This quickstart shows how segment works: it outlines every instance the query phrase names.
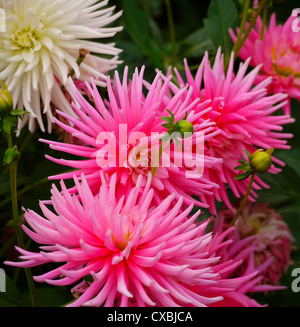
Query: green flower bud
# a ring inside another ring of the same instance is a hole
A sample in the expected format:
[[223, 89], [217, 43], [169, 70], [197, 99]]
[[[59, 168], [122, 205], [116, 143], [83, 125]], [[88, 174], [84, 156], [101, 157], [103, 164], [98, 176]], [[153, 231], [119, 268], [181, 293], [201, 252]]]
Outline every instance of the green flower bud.
[[260, 149], [254, 152], [250, 157], [249, 162], [250, 166], [255, 173], [263, 173], [267, 172], [270, 168], [272, 164], [271, 154], [273, 151], [272, 147], [271, 149], [267, 150], [268, 151], [263, 151], [263, 149]]
[[176, 127], [176, 131], [178, 131], [181, 135], [183, 139], [185, 137], [185, 133], [189, 133], [193, 134], [194, 132], [194, 128], [193, 124], [186, 120], [182, 119], [183, 120], [179, 120], [175, 125]]
[[12, 111], [13, 107], [13, 99], [11, 94], [8, 90], [5, 83], [2, 81], [1, 80], [1, 85], [2, 89], [0, 91], [0, 116], [3, 116], [10, 113]]

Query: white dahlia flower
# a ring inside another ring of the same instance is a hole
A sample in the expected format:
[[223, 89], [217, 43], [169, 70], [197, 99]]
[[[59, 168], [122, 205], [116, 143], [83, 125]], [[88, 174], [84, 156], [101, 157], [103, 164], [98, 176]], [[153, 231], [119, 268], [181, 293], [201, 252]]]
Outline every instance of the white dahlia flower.
[[[19, 109], [23, 108], [30, 113], [19, 123], [19, 130], [29, 121], [29, 130], [34, 132], [36, 119], [41, 129], [45, 132], [43, 113], [47, 117], [49, 133], [51, 131], [52, 119], [52, 113], [51, 106], [58, 107], [63, 111], [74, 116], [71, 106], [64, 96], [61, 86], [64, 85], [67, 89], [68, 74], [73, 70], [75, 79], [85, 81], [92, 76], [100, 86], [105, 86], [106, 74], [109, 70], [116, 68], [120, 51], [114, 44], [104, 44], [95, 39], [112, 37], [123, 27], [104, 27], [121, 16], [121, 12], [113, 13], [115, 7], [103, 8], [108, 4], [108, 0], [102, 1], [87, 0], [0, 0], [0, 6], [5, 9], [6, 19], [6, 30], [0, 34], [0, 79], [4, 80], [13, 97], [14, 107]], [[87, 54], [80, 66], [77, 61], [81, 49], [87, 50]], [[98, 56], [103, 54], [105, 58]]]
[[0, 8], [0, 32], [5, 32], [6, 28], [6, 21], [5, 12], [3, 8]]

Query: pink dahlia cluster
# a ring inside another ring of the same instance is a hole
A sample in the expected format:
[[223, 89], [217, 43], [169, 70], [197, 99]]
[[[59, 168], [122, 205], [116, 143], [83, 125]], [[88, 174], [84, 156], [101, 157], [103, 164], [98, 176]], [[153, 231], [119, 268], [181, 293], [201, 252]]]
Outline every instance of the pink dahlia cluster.
[[[159, 72], [145, 94], [143, 93], [144, 81], [143, 76], [144, 68], [135, 71], [130, 82], [127, 81], [128, 68], [125, 68], [122, 83], [117, 72], [112, 82], [108, 77], [108, 101], [103, 101], [95, 84], [86, 84], [88, 101], [80, 91], [73, 86], [74, 101], [72, 107], [78, 118], [73, 117], [58, 111], [60, 116], [72, 123], [73, 127], [55, 119], [56, 124], [84, 144], [79, 145], [43, 140], [42, 141], [49, 144], [52, 149], [75, 155], [77, 160], [58, 159], [47, 156], [48, 159], [60, 164], [75, 168], [76, 172], [66, 173], [51, 177], [51, 179], [65, 179], [72, 178], [74, 173], [79, 178], [83, 173], [93, 193], [96, 195], [101, 185], [100, 170], [109, 176], [116, 174], [116, 182], [118, 186], [117, 199], [129, 192], [135, 186], [139, 176], [143, 176], [145, 183], [159, 155], [159, 148], [160, 140], [168, 130], [163, 125], [162, 117], [170, 115], [166, 108], [173, 113], [176, 121], [183, 119], [187, 113], [187, 120], [194, 125], [195, 132], [191, 141], [191, 150], [183, 153], [179, 145], [167, 143], [151, 183], [156, 190], [154, 200], [156, 204], [173, 192], [177, 201], [182, 195], [185, 204], [196, 204], [202, 207], [208, 207], [206, 196], [213, 195], [212, 189], [220, 187], [200, 172], [205, 167], [215, 167], [220, 165], [223, 160], [203, 154], [201, 146], [215, 135], [213, 123], [208, 120], [200, 119], [210, 108], [203, 109], [204, 105], [197, 99], [191, 100], [192, 92], [185, 87], [178, 91], [173, 97], [169, 97], [171, 75], [165, 82]], [[194, 165], [185, 166], [194, 155]], [[193, 153], [194, 145], [201, 148]], [[198, 108], [196, 112], [191, 108]], [[179, 165], [177, 159], [181, 159]], [[198, 199], [193, 198], [194, 194]], [[182, 154], [181, 158], [177, 154]]]
[[[277, 25], [276, 20], [276, 15], [272, 13], [269, 26], [265, 27], [263, 39], [261, 41], [262, 19], [259, 17], [255, 26], [251, 31], [239, 54], [241, 59], [245, 60], [251, 57], [250, 64], [253, 68], [261, 65], [260, 73], [256, 76], [255, 83], [258, 84], [267, 79], [272, 79], [268, 86], [268, 92], [273, 94], [282, 93], [286, 93], [289, 97], [289, 101], [284, 108], [286, 113], [290, 113], [290, 98], [294, 98], [300, 101], [300, 34], [297, 27], [293, 28], [297, 20], [295, 16], [290, 16], [286, 22], [282, 25]], [[233, 31], [229, 31], [234, 42], [236, 39], [236, 35]]]
[[[255, 245], [252, 254], [253, 260], [253, 264], [256, 268], [262, 265], [266, 262], [270, 263], [262, 275], [262, 281], [274, 285], [278, 285], [282, 274], [287, 271], [287, 269], [291, 263], [290, 255], [291, 249], [291, 245], [294, 239], [287, 225], [279, 214], [274, 210], [269, 208], [267, 204], [261, 203], [248, 203], [244, 208], [239, 218], [236, 223], [235, 237], [238, 242], [243, 239], [249, 239], [253, 238]], [[216, 220], [216, 229], [221, 230], [228, 227], [234, 216], [232, 212], [224, 206], [220, 211]], [[239, 268], [243, 270], [247, 267], [243, 265]]]
[[[182, 209], [183, 197], [179, 199], [175, 206], [171, 205], [176, 194], [169, 195], [157, 206], [151, 205], [155, 191], [151, 186], [151, 173], [148, 177], [144, 188], [142, 174], [138, 178], [136, 186], [132, 188], [127, 197], [123, 196], [120, 200], [116, 200], [117, 186], [117, 174], [110, 178], [101, 173], [102, 183], [98, 195], [94, 196], [88, 185], [86, 178], [82, 175], [82, 183], [74, 176], [81, 201], [76, 195], [72, 195], [61, 181], [61, 192], [54, 185], [52, 189], [51, 205], [55, 211], [49, 209], [46, 203], [40, 202], [42, 216], [31, 210], [25, 212], [25, 220], [31, 228], [21, 226], [27, 235], [41, 245], [39, 252], [33, 252], [18, 248], [22, 261], [5, 263], [20, 267], [31, 267], [48, 263], [55, 263], [60, 265], [41, 275], [35, 277], [36, 281], [62, 286], [73, 285], [72, 291], [77, 298], [68, 306], [157, 306], [162, 307], [193, 306], [202, 307], [230, 301], [236, 306], [245, 306], [258, 305], [246, 295], [246, 292], [256, 290], [254, 286], [259, 278], [260, 270], [252, 267], [239, 276], [230, 276], [245, 259], [247, 263], [251, 246], [243, 253], [239, 251], [247, 244], [243, 241], [233, 244], [229, 236], [235, 228], [219, 233], [205, 232], [210, 221], [197, 222], [199, 211], [190, 216], [193, 206]], [[223, 252], [228, 253], [229, 258], [223, 256]], [[268, 290], [267, 285], [259, 290]]]
[[[258, 148], [289, 149], [285, 139], [290, 138], [290, 134], [282, 133], [283, 125], [293, 122], [289, 115], [273, 115], [287, 103], [285, 94], [268, 95], [267, 90], [270, 80], [265, 80], [254, 87], [259, 68], [247, 73], [249, 60], [234, 74], [232, 58], [227, 73], [224, 69], [222, 54], [219, 50], [212, 68], [206, 54], [194, 78], [185, 61], [185, 80], [176, 72], [179, 87], [171, 81], [173, 76], [158, 72], [152, 83], [144, 81], [144, 68], [135, 71], [129, 81], [126, 67], [122, 79], [116, 71], [113, 79], [107, 78], [107, 99], [101, 96], [94, 82], [76, 85], [70, 80], [73, 99], [71, 105], [76, 117], [57, 110], [60, 119], [54, 118], [55, 123], [76, 142], [68, 143], [42, 139], [53, 149], [75, 157], [71, 159], [46, 157], [54, 162], [74, 169], [74, 171], [50, 177], [54, 180], [60, 179], [61, 191], [53, 185], [51, 201], [40, 202], [41, 215], [31, 210], [25, 212], [26, 223], [22, 227], [26, 234], [40, 245], [38, 253], [19, 248], [21, 262], [6, 262], [18, 267], [31, 267], [53, 263], [53, 269], [35, 277], [36, 281], [62, 286], [70, 286], [75, 297], [70, 306], [261, 306], [248, 294], [275, 289], [264, 276], [270, 271], [272, 257], [276, 256], [274, 239], [262, 252], [269, 254], [258, 264], [254, 253], [264, 241], [255, 237], [241, 237], [239, 226], [226, 229], [222, 217], [217, 218], [220, 225], [209, 232], [211, 220], [198, 222], [199, 211], [192, 211], [196, 206], [207, 208], [216, 215], [215, 200], [223, 201], [228, 208], [233, 209], [226, 193], [229, 186], [237, 197], [246, 192], [247, 182], [232, 180], [238, 173], [235, 168], [241, 155], [245, 157], [244, 149], [252, 153]], [[267, 187], [257, 176], [253, 188]], [[69, 188], [65, 187], [64, 179], [75, 183]], [[277, 173], [281, 170], [273, 165], [270, 172]], [[281, 161], [273, 158], [274, 162], [283, 165]]]
[[[283, 133], [283, 126], [294, 121], [290, 116], [280, 114], [280, 109], [287, 104], [286, 95], [280, 93], [269, 96], [267, 89], [272, 79], [266, 79], [255, 86], [253, 84], [259, 74], [259, 66], [247, 74], [250, 58], [240, 65], [237, 73], [234, 72], [234, 60], [232, 55], [228, 69], [225, 73], [223, 56], [220, 48], [212, 67], [207, 52], [194, 78], [185, 60], [185, 74], [184, 78], [176, 71], [177, 81], [181, 86], [188, 84], [192, 93], [190, 101], [192, 111], [199, 114], [202, 110], [211, 108], [197, 119], [196, 123], [200, 124], [206, 121], [213, 122], [216, 135], [205, 142], [204, 153], [208, 156], [222, 159], [222, 164], [215, 167], [205, 166], [204, 174], [207, 179], [217, 184], [220, 188], [213, 188], [213, 195], [205, 194], [206, 201], [209, 203], [212, 213], [216, 214], [214, 200], [223, 201], [230, 209], [231, 207], [227, 192], [228, 185], [236, 197], [245, 194], [248, 184], [248, 179], [241, 181], [234, 180], [238, 172], [234, 169], [241, 157], [246, 158], [244, 149], [252, 153], [259, 148], [267, 149], [272, 147], [276, 149], [289, 149], [286, 139], [292, 138], [291, 134]], [[269, 187], [256, 175], [251, 196], [256, 197], [255, 191], [263, 187]], [[278, 173], [281, 169], [272, 165], [269, 173]], [[196, 99], [200, 99], [201, 106], [193, 106], [192, 102]], [[174, 83], [171, 90], [177, 94], [180, 90]], [[273, 161], [278, 164], [283, 165], [281, 161], [274, 157]]]

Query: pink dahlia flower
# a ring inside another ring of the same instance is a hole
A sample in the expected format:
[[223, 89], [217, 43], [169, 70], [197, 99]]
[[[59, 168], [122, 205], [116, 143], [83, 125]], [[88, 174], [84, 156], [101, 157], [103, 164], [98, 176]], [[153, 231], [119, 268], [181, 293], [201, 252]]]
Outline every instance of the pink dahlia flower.
[[[270, 77], [272, 82], [268, 85], [268, 92], [274, 94], [282, 92], [288, 94], [289, 98], [294, 98], [300, 101], [300, 33], [293, 30], [293, 25], [296, 21], [296, 17], [292, 16], [286, 21], [284, 25], [276, 25], [276, 16], [274, 13], [271, 17], [269, 27], [265, 27], [264, 36], [263, 41], [261, 38], [262, 21], [259, 16], [256, 25], [251, 31], [239, 54], [240, 58], [244, 61], [251, 56], [250, 65], [254, 67], [262, 65], [260, 72], [256, 77], [255, 83], [259, 83]], [[286, 114], [290, 114], [290, 100], [284, 108]], [[231, 29], [230, 33], [234, 43], [237, 37]]]
[[[252, 153], [259, 148], [267, 149], [273, 147], [277, 149], [290, 149], [285, 139], [292, 138], [292, 134], [282, 133], [284, 125], [295, 121], [288, 115], [273, 115], [288, 102], [285, 101], [287, 96], [283, 94], [267, 95], [267, 88], [271, 81], [271, 77], [254, 86], [253, 84], [259, 72], [259, 66], [247, 74], [249, 60], [241, 64], [236, 75], [234, 71], [234, 60], [232, 55], [228, 70], [224, 72], [223, 56], [219, 48], [213, 67], [211, 67], [207, 52], [194, 78], [185, 60], [185, 66], [186, 82], [176, 70], [177, 79], [180, 85], [188, 84], [192, 90], [191, 103], [196, 99], [200, 99], [200, 103], [206, 104], [201, 110], [211, 107], [213, 109], [208, 111], [197, 119], [197, 124], [209, 120], [215, 123], [214, 130], [219, 133], [204, 143], [204, 151], [206, 155], [222, 159], [224, 164], [215, 167], [205, 167], [204, 175], [211, 181], [219, 185], [220, 189], [213, 189], [214, 195], [207, 195], [207, 201], [214, 209], [214, 199], [224, 202], [231, 209], [226, 187], [230, 187], [236, 197], [245, 194], [249, 180], [239, 181], [233, 180], [239, 172], [235, 168], [242, 155], [247, 160], [244, 149]], [[256, 175], [253, 190], [268, 186]], [[272, 165], [269, 173], [278, 173], [280, 169]], [[179, 89], [175, 84], [171, 87], [174, 93], [178, 93]], [[284, 164], [273, 156], [273, 161], [278, 164]], [[192, 106], [191, 110], [199, 114], [198, 108]], [[252, 191], [252, 197], [256, 192]], [[216, 214], [215, 210], [211, 211]]]
[[[58, 112], [60, 116], [70, 121], [73, 127], [56, 119], [55, 123], [85, 145], [78, 145], [62, 143], [46, 140], [41, 141], [50, 144], [51, 148], [77, 156], [79, 160], [71, 160], [57, 159], [47, 156], [51, 161], [77, 169], [75, 173], [78, 178], [84, 174], [93, 193], [97, 193], [101, 184], [100, 170], [109, 176], [117, 173], [118, 199], [134, 187], [139, 175], [143, 175], [145, 185], [149, 173], [156, 164], [156, 160], [159, 156], [159, 140], [167, 133], [167, 128], [161, 126], [165, 123], [161, 118], [165, 116], [171, 117], [167, 109], [174, 114], [175, 122], [184, 118], [188, 112], [187, 120], [194, 125], [195, 133], [190, 137], [191, 143], [190, 152], [187, 151], [187, 159], [191, 159], [195, 153], [196, 164], [187, 166], [185, 159], [178, 164], [177, 157], [181, 148], [173, 143], [170, 147], [166, 144], [152, 182], [155, 192], [154, 200], [158, 203], [170, 194], [175, 192], [177, 201], [182, 195], [186, 204], [196, 204], [203, 207], [208, 207], [205, 196], [212, 195], [212, 188], [219, 187], [197, 171], [204, 165], [209, 167], [220, 164], [220, 159], [211, 158], [203, 155], [201, 147], [202, 142], [211, 138], [217, 133], [212, 133], [213, 123], [204, 120], [197, 122], [210, 108], [203, 110], [203, 104], [197, 105], [199, 99], [191, 100], [192, 92], [185, 89], [179, 90], [171, 99], [169, 88], [170, 77], [164, 83], [159, 72], [145, 95], [143, 93], [143, 67], [140, 73], [136, 70], [130, 83], [127, 82], [128, 69], [125, 68], [122, 83], [117, 72], [113, 81], [108, 78], [108, 100], [103, 100], [99, 93], [95, 84], [86, 84], [86, 94], [82, 94], [73, 84], [72, 90], [74, 98], [73, 109], [79, 118], [74, 118], [62, 112]], [[54, 179], [65, 179], [73, 177], [73, 172], [50, 177]], [[199, 141], [200, 147], [198, 153], [193, 146]], [[189, 109], [198, 109], [197, 113]], [[199, 196], [198, 200], [192, 196]], [[88, 96], [89, 101], [83, 97]]]
[[23, 225], [23, 229], [28, 236], [41, 245], [39, 253], [17, 248], [23, 261], [5, 263], [20, 267], [33, 267], [48, 263], [55, 263], [55, 269], [33, 278], [37, 281], [62, 286], [72, 285], [76, 299], [68, 306], [160, 306], [164, 307], [183, 306], [207, 306], [222, 300], [227, 292], [232, 292], [246, 283], [251, 283], [257, 272], [252, 272], [240, 278], [225, 279], [221, 276], [234, 269], [242, 260], [232, 260], [221, 263], [218, 253], [222, 248], [226, 249], [230, 244], [231, 240], [223, 241], [232, 229], [214, 236], [206, 231], [209, 221], [197, 223], [198, 212], [189, 217], [193, 206], [182, 209], [183, 197], [173, 206], [174, 194], [170, 195], [157, 206], [151, 204], [155, 193], [151, 186], [151, 173], [145, 185], [142, 189], [143, 175], [139, 176], [136, 186], [130, 191], [127, 198], [123, 197], [118, 201], [116, 195], [117, 173], [108, 180], [101, 173], [102, 183], [98, 196], [94, 196], [88, 186], [87, 180], [82, 176], [82, 184], [75, 178], [81, 201], [69, 192], [62, 181], [61, 192], [53, 185], [51, 203], [55, 212], [51, 211], [43, 202], [39, 202], [44, 217], [31, 210], [25, 212], [25, 220], [31, 228]]
[[[236, 223], [236, 231], [238, 239], [246, 239], [250, 237], [254, 237], [256, 241], [255, 249], [252, 254], [254, 267], [257, 267], [270, 260], [270, 263], [263, 273], [262, 276], [262, 283], [268, 283], [277, 286], [283, 273], [286, 272], [291, 262], [290, 258], [291, 246], [294, 239], [287, 225], [279, 214], [275, 210], [269, 209], [267, 204], [257, 203], [253, 204], [249, 202], [244, 208]], [[227, 228], [233, 218], [233, 213], [224, 206], [217, 217], [219, 227], [223, 224], [224, 229], [227, 225]], [[241, 266], [240, 271], [246, 270], [246, 266]]]
[[[262, 292], [276, 291], [284, 289], [284, 286], [276, 286], [268, 284], [264, 279], [264, 275], [272, 263], [272, 259], [264, 261], [261, 265], [257, 266], [254, 263], [255, 259], [253, 253], [257, 248], [253, 237], [249, 237], [246, 239], [240, 239], [235, 229], [228, 236], [228, 238], [231, 242], [229, 246], [221, 249], [216, 253], [220, 258], [220, 267], [224, 266], [219, 272], [220, 278], [226, 281], [234, 280], [238, 279], [243, 281], [237, 288], [222, 294], [223, 300], [216, 303], [213, 303], [209, 306], [216, 307], [256, 307], [267, 306], [267, 304], [261, 304], [252, 298], [254, 294]], [[209, 291], [205, 296], [213, 296], [217, 293]], [[228, 262], [235, 262], [236, 264], [228, 267]], [[253, 275], [252, 279], [248, 278]]]

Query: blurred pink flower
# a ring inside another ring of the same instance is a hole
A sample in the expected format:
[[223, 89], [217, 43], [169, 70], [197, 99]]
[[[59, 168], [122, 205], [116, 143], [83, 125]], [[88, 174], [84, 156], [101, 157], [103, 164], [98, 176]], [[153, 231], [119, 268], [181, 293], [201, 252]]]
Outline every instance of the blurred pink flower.
[[[290, 258], [291, 246], [294, 239], [288, 226], [283, 220], [281, 216], [273, 209], [269, 209], [267, 204], [257, 203], [253, 204], [249, 202], [244, 208], [235, 225], [236, 227], [236, 236], [237, 240], [240, 240], [254, 237], [255, 241], [255, 248], [252, 254], [253, 258], [253, 266], [258, 267], [269, 261], [271, 262], [262, 274], [263, 277], [260, 283], [266, 283], [277, 286], [283, 273], [286, 272], [291, 262]], [[228, 227], [233, 218], [234, 214], [224, 206], [216, 218], [219, 228], [223, 225], [224, 230]], [[239, 268], [242, 273], [246, 268], [244, 264]]]
[[[108, 77], [108, 100], [103, 100], [94, 83], [85, 85], [86, 91], [83, 95], [73, 84], [72, 90], [74, 98], [73, 109], [78, 116], [78, 120], [58, 110], [58, 114], [63, 118], [69, 120], [73, 127], [54, 118], [56, 124], [85, 145], [78, 145], [55, 142], [50, 140], [42, 140], [53, 149], [78, 156], [78, 160], [69, 160], [46, 157], [57, 163], [78, 169], [73, 172], [50, 177], [52, 179], [65, 179], [72, 178], [74, 173], [79, 178], [84, 174], [93, 193], [97, 194], [101, 184], [100, 171], [110, 176], [117, 172], [118, 199], [133, 188], [139, 176], [143, 176], [143, 186], [158, 157], [159, 139], [168, 131], [163, 125], [162, 116], [170, 116], [166, 109], [174, 113], [175, 121], [183, 119], [188, 111], [187, 120], [194, 124], [195, 132], [192, 136], [197, 143], [198, 133], [203, 136], [202, 141], [211, 139], [217, 132], [211, 132], [214, 124], [204, 120], [200, 123], [195, 122], [208, 110], [201, 110], [202, 104], [200, 104], [199, 113], [195, 113], [189, 109], [198, 107], [199, 98], [189, 102], [192, 94], [184, 88], [180, 90], [172, 97], [166, 96], [170, 94], [169, 87], [170, 78], [164, 82], [159, 72], [151, 85], [147, 85], [146, 96], [143, 92], [144, 81], [143, 79], [144, 67], [140, 72], [136, 69], [131, 82], [127, 81], [128, 70], [126, 66], [122, 83], [117, 72], [112, 82]], [[205, 177], [197, 174], [197, 166], [191, 167], [177, 165], [174, 159], [178, 153], [173, 144], [168, 151], [164, 151], [161, 160], [169, 161], [169, 165], [159, 164], [152, 180], [152, 185], [155, 190], [154, 201], [158, 203], [170, 194], [175, 192], [177, 201], [182, 195], [186, 205], [196, 204], [202, 207], [208, 207], [205, 195], [213, 195], [212, 189], [219, 186]], [[196, 154], [196, 162], [209, 167], [219, 165], [221, 160], [205, 156], [201, 153]], [[152, 143], [154, 137], [158, 141]], [[88, 102], [84, 96], [90, 98]], [[194, 198], [195, 194], [199, 199]], [[186, 174], [190, 174], [189, 179]], [[76, 187], [72, 190], [76, 192]]]
[[[293, 30], [293, 23], [297, 18], [291, 15], [283, 25], [277, 25], [276, 20], [276, 14], [272, 14], [269, 26], [265, 28], [263, 41], [261, 38], [262, 20], [259, 16], [255, 27], [251, 31], [239, 54], [240, 58], [244, 61], [251, 56], [250, 65], [254, 67], [262, 65], [260, 72], [256, 77], [255, 82], [257, 84], [271, 76], [271, 82], [268, 86], [268, 92], [273, 94], [282, 93], [287, 93], [290, 98], [294, 98], [300, 101], [300, 33]], [[284, 108], [285, 113], [290, 114], [290, 100]], [[235, 43], [236, 38], [235, 34], [231, 29], [230, 34]]]
[[199, 223], [195, 222], [200, 212], [189, 215], [193, 209], [192, 205], [182, 211], [182, 196], [174, 207], [171, 204], [175, 194], [170, 195], [157, 206], [151, 206], [154, 191], [151, 187], [151, 173], [145, 187], [141, 189], [143, 177], [139, 176], [136, 186], [132, 188], [127, 197], [116, 200], [116, 192], [117, 174], [112, 175], [109, 184], [101, 173], [102, 183], [98, 196], [94, 196], [88, 186], [86, 179], [82, 175], [82, 183], [75, 179], [82, 202], [70, 194], [63, 182], [61, 182], [61, 192], [53, 185], [51, 203], [56, 213], [50, 210], [42, 201], [40, 207], [45, 218], [31, 210], [25, 212], [25, 219], [31, 229], [24, 225], [22, 227], [28, 236], [41, 245], [39, 253], [17, 248], [21, 254], [19, 262], [4, 262], [7, 264], [20, 267], [33, 267], [48, 263], [55, 263], [55, 268], [39, 276], [34, 277], [36, 281], [61, 286], [77, 284], [72, 289], [76, 298], [69, 306], [157, 306], [162, 307], [185, 306], [207, 306], [222, 300], [227, 293], [250, 284], [255, 283], [254, 279], [258, 272], [253, 270], [241, 277], [226, 279], [226, 272], [234, 270], [241, 262], [239, 258], [227, 261], [221, 260], [219, 253], [225, 252], [232, 240], [223, 241], [234, 228], [215, 235], [205, 232], [210, 220]]
[[[284, 125], [295, 121], [288, 115], [273, 115], [288, 102], [285, 101], [287, 95], [279, 94], [268, 96], [266, 88], [272, 80], [267, 79], [255, 86], [253, 84], [259, 72], [259, 66], [247, 74], [249, 60], [241, 64], [236, 75], [234, 71], [234, 61], [232, 56], [229, 65], [228, 71], [224, 73], [224, 63], [220, 48], [212, 68], [207, 53], [206, 54], [194, 77], [190, 71], [187, 61], [185, 61], [185, 80], [175, 68], [177, 79], [180, 85], [189, 85], [193, 92], [189, 102], [199, 99], [202, 107], [191, 107], [195, 114], [199, 113], [199, 109], [204, 110], [211, 107], [213, 109], [208, 111], [197, 119], [198, 123], [209, 120], [215, 124], [214, 128], [217, 133], [214, 137], [206, 141], [204, 147], [206, 155], [222, 159], [224, 164], [214, 167], [205, 167], [204, 174], [207, 179], [219, 185], [219, 189], [214, 188], [214, 194], [205, 197], [215, 215], [214, 200], [224, 201], [227, 206], [231, 207], [226, 188], [229, 186], [236, 197], [245, 194], [249, 182], [248, 179], [241, 181], [233, 180], [239, 172], [235, 168], [242, 155], [247, 160], [244, 149], [252, 153], [259, 148], [267, 149], [273, 147], [277, 149], [290, 149], [285, 139], [293, 137], [287, 133], [282, 133]], [[257, 190], [263, 187], [269, 187], [256, 175], [253, 190]], [[269, 173], [278, 173], [280, 169], [272, 165]], [[171, 90], [176, 94], [180, 90], [174, 83]], [[280, 165], [285, 165], [279, 160], [272, 156], [273, 161]], [[250, 199], [257, 195], [252, 191]]]

